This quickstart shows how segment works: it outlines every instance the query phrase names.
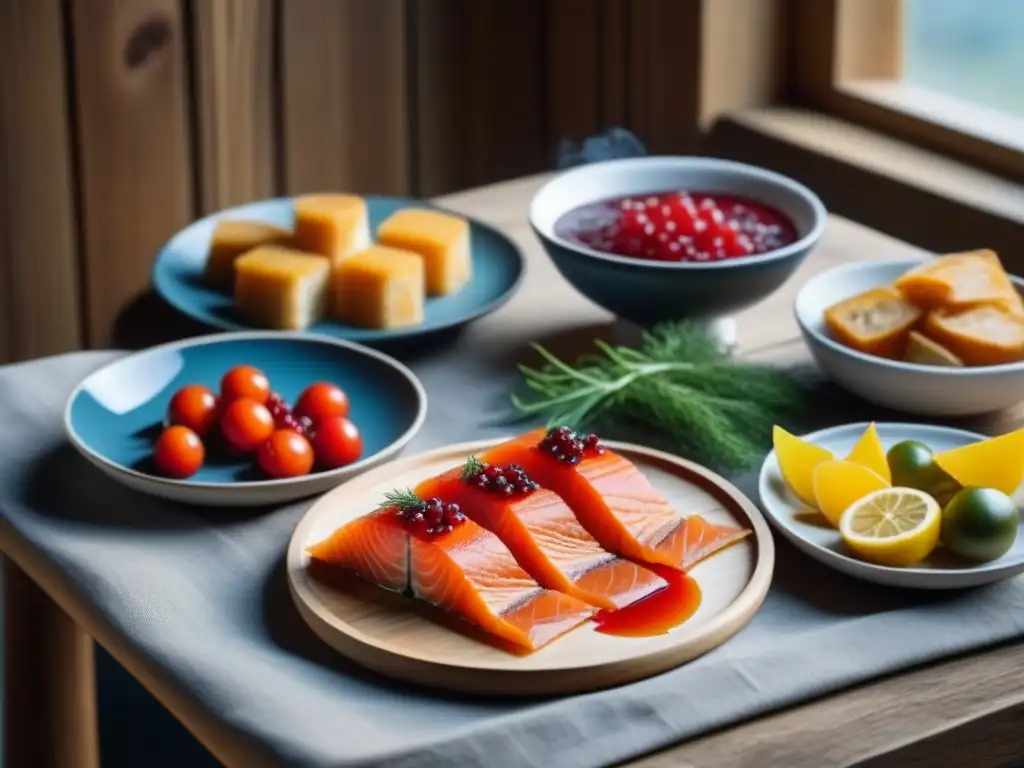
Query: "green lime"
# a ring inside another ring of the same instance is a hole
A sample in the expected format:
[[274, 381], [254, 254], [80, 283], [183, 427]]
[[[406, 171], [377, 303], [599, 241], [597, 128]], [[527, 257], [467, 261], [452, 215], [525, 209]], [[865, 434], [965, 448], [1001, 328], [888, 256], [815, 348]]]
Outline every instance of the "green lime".
[[953, 552], [963, 557], [978, 561], [993, 560], [1002, 556], [1011, 548], [1017, 535], [1020, 513], [1014, 501], [1004, 493], [995, 489], [972, 486], [968, 486], [956, 494], [943, 511], [941, 537], [943, 545]]
[[960, 489], [960, 485], [939, 467], [930, 448], [922, 442], [910, 440], [895, 444], [887, 453], [887, 459], [892, 475], [892, 483], [894, 487], [907, 487], [923, 491], [933, 496], [941, 505], [945, 505]]

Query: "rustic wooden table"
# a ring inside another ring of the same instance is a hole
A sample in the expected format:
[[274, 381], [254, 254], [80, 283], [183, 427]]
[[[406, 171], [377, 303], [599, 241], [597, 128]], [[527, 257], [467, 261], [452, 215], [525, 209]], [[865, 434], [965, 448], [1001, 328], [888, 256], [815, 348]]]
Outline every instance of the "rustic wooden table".
[[[639, 768], [729, 768], [733, 766], [816, 768], [823, 766], [943, 766], [1002, 767], [1024, 763], [1024, 645], [1016, 644], [913, 670], [709, 734], [630, 763]], [[100, 643], [132, 673], [224, 763], [250, 768], [266, 761], [196, 712], [182, 692], [160, 685], [133, 651], [119, 643], [108, 628], [91, 621], [62, 588], [62, 574], [23, 546], [11, 527], [0, 524], [0, 550], [8, 557], [6, 578], [7, 678], [6, 764], [12, 768], [91, 768], [98, 765], [91, 638]], [[528, 255], [528, 276], [519, 297], [495, 317], [520, 305], [514, 329], [519, 337], [534, 338], [532, 330], [549, 332], [563, 310], [570, 324], [608, 321], [610, 316], [593, 306], [584, 307], [556, 273], [529, 230], [524, 217], [529, 199], [546, 177], [532, 177], [448, 196], [440, 203], [502, 228], [519, 242]], [[810, 363], [792, 316], [791, 303], [800, 285], [822, 268], [862, 259], [898, 258], [916, 253], [913, 247], [834, 216], [822, 241], [794, 278], [766, 301], [739, 316], [739, 354], [808, 368]], [[822, 423], [837, 423], [864, 415], [864, 406], [830, 388], [820, 415]], [[1024, 408], [966, 425], [982, 431], [1004, 430], [1024, 423]], [[553, 292], [567, 298], [567, 309], [545, 301], [546, 313], [522, 313], [522, 295]]]

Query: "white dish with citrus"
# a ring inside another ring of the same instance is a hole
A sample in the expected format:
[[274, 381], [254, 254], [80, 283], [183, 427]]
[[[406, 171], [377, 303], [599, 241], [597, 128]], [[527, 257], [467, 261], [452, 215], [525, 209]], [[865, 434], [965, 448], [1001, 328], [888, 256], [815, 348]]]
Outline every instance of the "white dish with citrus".
[[946, 427], [896, 423], [842, 425], [798, 438], [777, 427], [774, 436], [775, 447], [763, 464], [759, 480], [760, 499], [767, 518], [790, 541], [808, 555], [851, 576], [882, 584], [909, 588], [942, 589], [970, 587], [1005, 579], [1024, 572], [1024, 545], [1019, 508], [1024, 496], [1024, 429], [994, 438]]

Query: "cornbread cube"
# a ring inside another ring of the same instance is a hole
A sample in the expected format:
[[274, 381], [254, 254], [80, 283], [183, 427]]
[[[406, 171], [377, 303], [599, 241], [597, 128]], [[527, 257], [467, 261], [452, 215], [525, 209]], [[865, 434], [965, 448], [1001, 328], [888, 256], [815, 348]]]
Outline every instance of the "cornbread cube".
[[366, 201], [359, 196], [336, 194], [299, 196], [294, 203], [295, 227], [294, 244], [300, 250], [328, 257], [335, 266], [340, 259], [369, 246], [371, 242]]
[[373, 246], [345, 259], [335, 267], [332, 277], [333, 315], [343, 322], [359, 326], [384, 329], [417, 325], [423, 321], [426, 278], [424, 260], [416, 253], [383, 246]]
[[453, 293], [470, 281], [472, 274], [469, 225], [465, 219], [443, 212], [420, 209], [405, 209], [395, 212], [378, 227], [378, 242], [383, 245], [415, 252], [421, 255], [425, 261], [427, 295], [438, 296]]
[[286, 244], [292, 235], [286, 230], [271, 224], [256, 221], [223, 219], [216, 223], [212, 236], [204, 274], [204, 281], [213, 289], [231, 292], [234, 280], [234, 263], [237, 258], [246, 252], [261, 245]]
[[326, 311], [331, 262], [324, 257], [280, 246], [262, 246], [248, 252], [235, 261], [235, 307], [240, 316], [254, 325], [281, 330], [300, 330], [308, 327], [320, 319]]

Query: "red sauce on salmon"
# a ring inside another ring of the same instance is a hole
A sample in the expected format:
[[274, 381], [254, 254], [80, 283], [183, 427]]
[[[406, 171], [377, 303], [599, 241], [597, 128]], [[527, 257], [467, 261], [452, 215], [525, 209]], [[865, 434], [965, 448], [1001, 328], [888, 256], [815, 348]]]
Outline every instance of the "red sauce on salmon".
[[645, 566], [654, 571], [668, 582], [668, 586], [626, 607], [615, 610], [601, 610], [592, 619], [597, 625], [596, 630], [605, 634], [630, 637], [643, 637], [664, 634], [683, 623], [694, 615], [701, 603], [701, 590], [696, 581], [684, 572], [664, 566], [649, 564]]

